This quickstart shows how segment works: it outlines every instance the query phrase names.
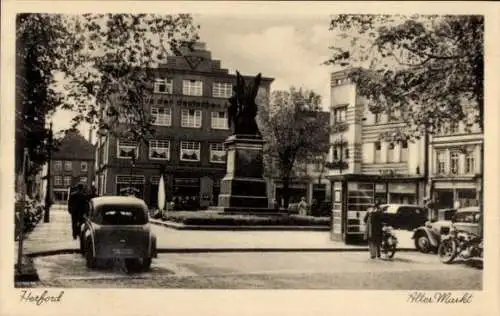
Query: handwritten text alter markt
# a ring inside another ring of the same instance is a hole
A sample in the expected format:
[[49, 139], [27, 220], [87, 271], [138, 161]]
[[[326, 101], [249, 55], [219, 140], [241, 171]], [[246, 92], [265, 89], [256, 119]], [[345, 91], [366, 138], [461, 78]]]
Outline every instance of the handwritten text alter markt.
[[472, 293], [466, 292], [462, 294], [458, 295], [451, 292], [436, 292], [431, 294], [424, 292], [420, 292], [416, 291], [409, 294], [407, 302], [412, 303], [431, 303], [454, 304], [467, 304], [472, 303], [473, 295]]
[[40, 305], [44, 303], [56, 303], [60, 302], [64, 294], [64, 291], [60, 291], [60, 292], [54, 295], [49, 295], [49, 291], [45, 290], [41, 293], [36, 293], [36, 294], [29, 290], [22, 290], [21, 293], [21, 300], [22, 302], [33, 303], [39, 306]]

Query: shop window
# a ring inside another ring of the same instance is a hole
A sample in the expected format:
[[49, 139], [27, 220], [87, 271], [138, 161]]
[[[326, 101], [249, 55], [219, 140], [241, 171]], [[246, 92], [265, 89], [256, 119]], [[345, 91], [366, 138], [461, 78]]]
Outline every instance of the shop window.
[[63, 185], [63, 180], [62, 176], [54, 176], [54, 184], [55, 186], [59, 186]]
[[459, 153], [457, 152], [451, 152], [450, 155], [450, 173], [455, 175], [459, 173]]
[[214, 82], [212, 87], [212, 91], [213, 97], [220, 98], [230, 98], [232, 95], [232, 88], [233, 88], [231, 83], [228, 83]]
[[181, 141], [181, 147], [180, 156], [181, 154], [180, 160], [183, 161], [200, 161], [200, 144], [199, 142], [187, 141]]
[[144, 187], [145, 177], [142, 175], [117, 175], [115, 179], [116, 187], [116, 193], [119, 195], [127, 195], [132, 194], [139, 198], [143, 198], [144, 192]]
[[378, 141], [374, 143], [374, 147], [375, 151], [374, 156], [374, 162], [376, 163], [380, 163], [381, 161], [381, 143], [382, 142]]
[[159, 78], [155, 80], [154, 87], [154, 92], [157, 93], [172, 94], [173, 92], [173, 81], [174, 80], [170, 79]]
[[202, 123], [202, 111], [200, 110], [188, 109], [183, 109], [181, 113], [181, 125], [182, 127], [191, 128], [200, 128]]
[[139, 147], [137, 142], [126, 140], [118, 140], [117, 146], [118, 148], [118, 158], [126, 159], [126, 158], [130, 159], [135, 157], [136, 159], [138, 156], [138, 151]]
[[211, 128], [214, 129], [222, 129], [227, 130], [228, 128], [228, 116], [226, 111], [219, 111], [217, 112], [211, 112]]
[[222, 143], [214, 143], [210, 144], [210, 162], [213, 163], [225, 163], [226, 161], [226, 152]]
[[171, 126], [172, 120], [172, 115], [171, 110], [170, 108], [162, 107], [151, 107], [151, 115], [153, 119], [153, 123], [151, 124], [158, 126]]
[[198, 96], [202, 96], [203, 92], [203, 82], [199, 80], [183, 80], [183, 95]]

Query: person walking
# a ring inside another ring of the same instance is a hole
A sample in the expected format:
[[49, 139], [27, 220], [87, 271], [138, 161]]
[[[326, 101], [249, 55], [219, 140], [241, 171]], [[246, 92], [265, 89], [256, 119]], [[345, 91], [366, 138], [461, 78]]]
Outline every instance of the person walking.
[[68, 200], [68, 211], [71, 215], [72, 227], [72, 235], [74, 240], [76, 240], [80, 233], [80, 226], [82, 223], [84, 214], [86, 213], [88, 200], [85, 191], [84, 185], [80, 182], [75, 188], [71, 194]]
[[368, 210], [364, 218], [365, 228], [365, 238], [368, 242], [369, 250], [371, 259], [374, 259], [375, 257], [380, 258], [380, 246], [382, 239], [382, 212], [380, 206], [380, 202], [376, 199], [374, 206]]

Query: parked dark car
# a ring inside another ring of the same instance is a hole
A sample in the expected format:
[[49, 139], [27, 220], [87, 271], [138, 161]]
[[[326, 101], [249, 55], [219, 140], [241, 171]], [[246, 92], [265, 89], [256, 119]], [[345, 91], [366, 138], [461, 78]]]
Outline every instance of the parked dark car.
[[395, 229], [401, 229], [412, 230], [418, 227], [423, 226], [428, 219], [428, 213], [425, 207], [417, 205], [397, 204], [385, 204], [380, 206], [384, 214], [384, 221], [387, 225], [391, 226]]
[[143, 200], [135, 197], [115, 196], [105, 196], [91, 199], [89, 203], [89, 212], [81, 231], [80, 242], [81, 251], [86, 259], [87, 267], [92, 268], [96, 267], [98, 260], [103, 260], [119, 258], [125, 259], [125, 264], [129, 270], [146, 270], [150, 268], [152, 258], [157, 257], [156, 238], [151, 231], [147, 206]]
[[437, 251], [441, 240], [441, 236], [449, 233], [452, 222], [452, 218], [457, 210], [452, 208], [450, 209], [442, 209], [438, 210], [438, 218], [432, 221], [425, 222], [425, 225], [420, 227], [415, 230], [412, 239], [414, 239], [416, 249], [423, 253], [426, 253], [430, 251]]

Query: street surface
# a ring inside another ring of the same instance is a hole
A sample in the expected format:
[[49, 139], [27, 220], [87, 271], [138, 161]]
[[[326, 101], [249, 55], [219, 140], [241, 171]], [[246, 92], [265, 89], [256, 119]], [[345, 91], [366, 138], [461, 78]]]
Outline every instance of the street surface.
[[35, 262], [41, 282], [30, 284], [17, 284], [17, 286], [36, 287], [148, 288], [246, 289], [336, 289], [399, 290], [482, 290], [482, 270], [463, 262], [447, 265], [440, 263], [436, 255], [415, 253], [397, 253], [392, 261], [368, 259], [368, 252], [274, 252], [258, 253], [232, 252], [230, 253], [199, 253], [183, 254], [177, 253], [161, 254], [153, 262], [151, 271], [142, 273], [128, 274], [121, 263], [95, 270], [87, 270], [83, 257], [78, 254], [69, 254], [35, 258]]

